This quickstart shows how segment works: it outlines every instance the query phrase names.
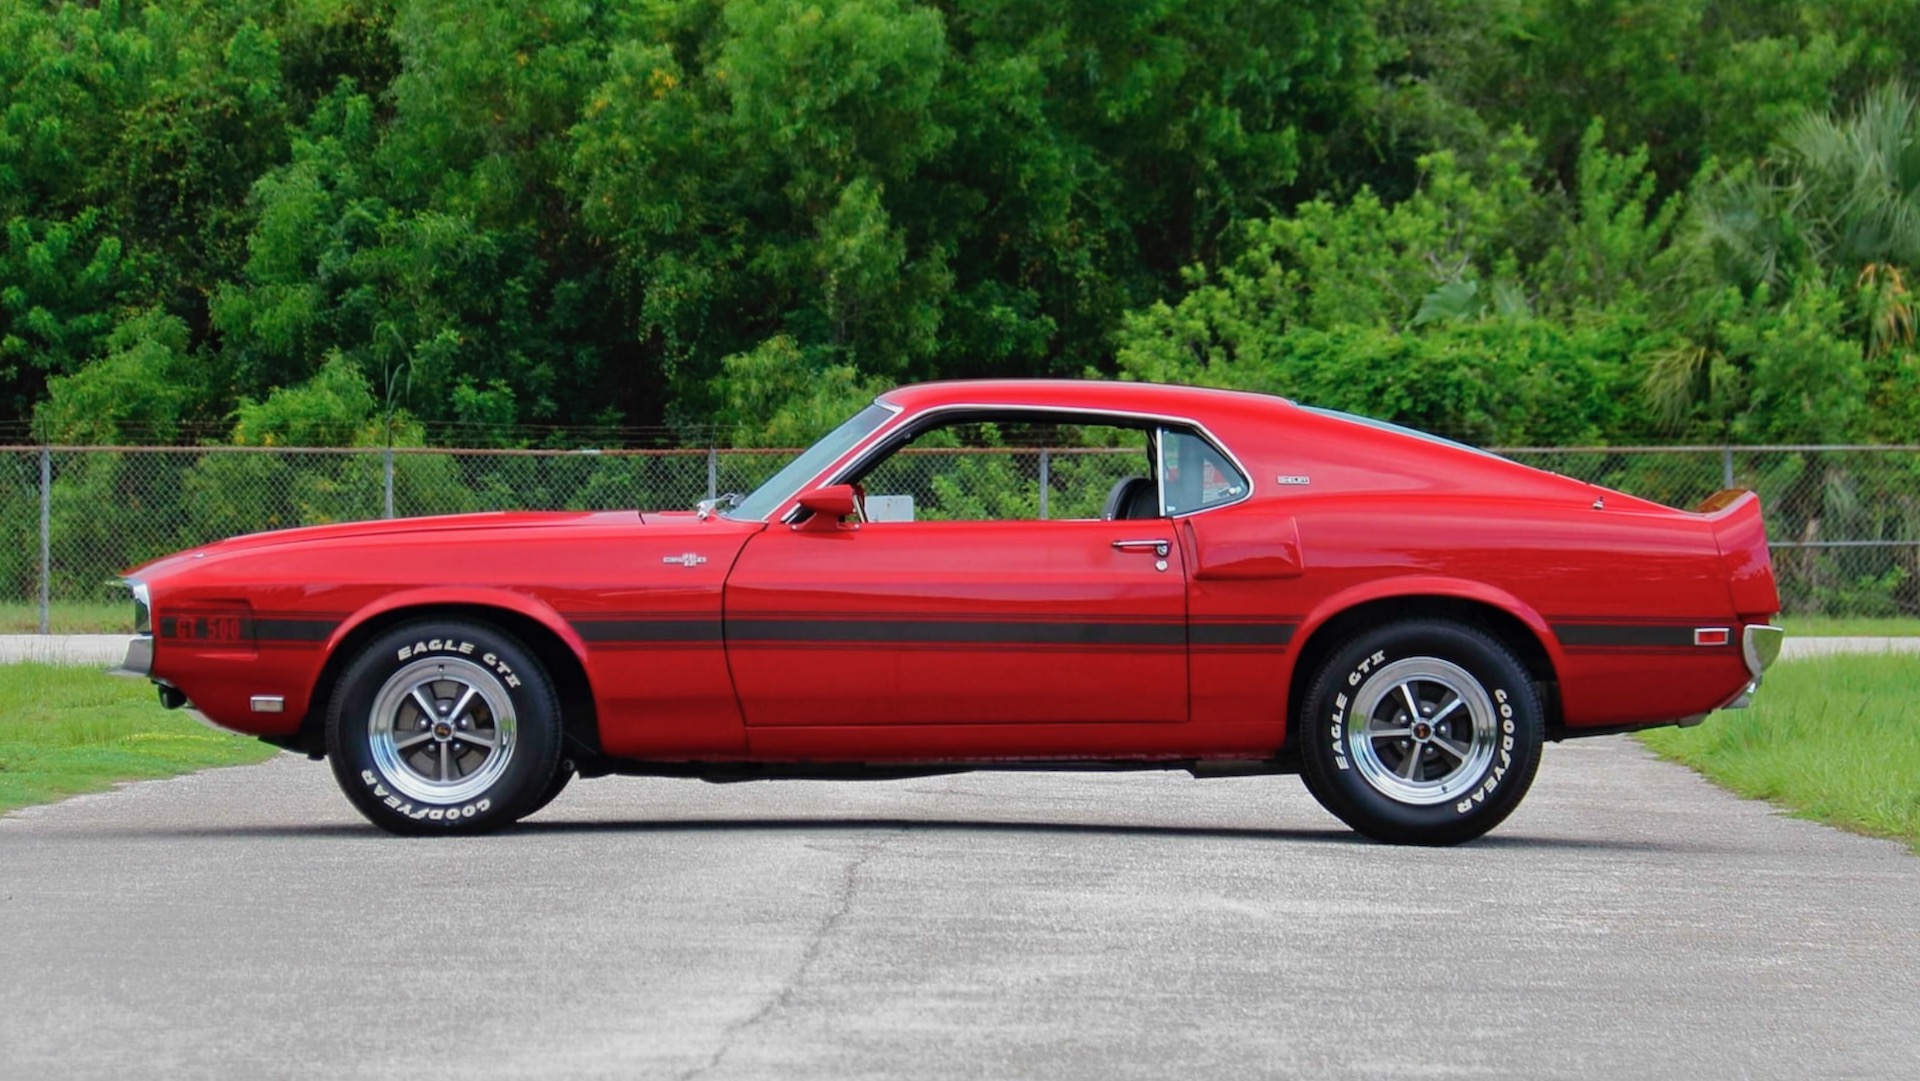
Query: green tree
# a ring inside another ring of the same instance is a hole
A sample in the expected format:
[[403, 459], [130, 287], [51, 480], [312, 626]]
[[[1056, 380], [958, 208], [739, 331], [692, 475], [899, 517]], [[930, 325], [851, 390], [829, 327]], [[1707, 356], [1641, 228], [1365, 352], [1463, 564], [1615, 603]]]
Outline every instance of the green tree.
[[1915, 312], [1908, 281], [1920, 264], [1920, 103], [1900, 84], [1877, 87], [1850, 112], [1808, 111], [1785, 124], [1772, 157], [1757, 166], [1743, 165], [1703, 181], [1686, 236], [1697, 274], [1706, 279], [1683, 342], [1660, 352], [1646, 374], [1650, 395], [1668, 417], [1720, 423], [1725, 433], [1804, 442], [1857, 438], [1866, 430], [1885, 430], [1884, 415], [1911, 416], [1904, 391], [1911, 387]]
[[[199, 0], [144, 6], [105, 0], [93, 3], [9, 3], [0, 10], [0, 339], [0, 392], [12, 416], [26, 416], [44, 395], [47, 381], [128, 346], [128, 328], [151, 327], [175, 350], [213, 364], [207, 303], [243, 259], [252, 218], [246, 197], [254, 179], [286, 157], [290, 124], [342, 72], [383, 71], [384, 5], [377, 0]], [[217, 399], [192, 406], [198, 418], [219, 417], [232, 403], [222, 372], [193, 383]], [[185, 324], [189, 340], [180, 347], [171, 322], [144, 320], [150, 311]]]
[[1645, 144], [1663, 195], [1682, 190], [1707, 159], [1740, 159], [1763, 153], [1780, 124], [1803, 109], [1825, 105], [1834, 86], [1860, 67], [1876, 36], [1867, 25], [1896, 22], [1873, 15], [1864, 4], [1808, 3], [1804, 0], [1416, 0], [1383, 8], [1380, 17], [1390, 56], [1384, 67], [1378, 138], [1405, 148], [1396, 179], [1391, 155], [1375, 180], [1379, 189], [1397, 194], [1407, 186], [1411, 155], [1446, 147], [1471, 164], [1509, 127], [1521, 124], [1539, 140], [1550, 171], [1571, 183], [1583, 133], [1596, 117], [1633, 144]]

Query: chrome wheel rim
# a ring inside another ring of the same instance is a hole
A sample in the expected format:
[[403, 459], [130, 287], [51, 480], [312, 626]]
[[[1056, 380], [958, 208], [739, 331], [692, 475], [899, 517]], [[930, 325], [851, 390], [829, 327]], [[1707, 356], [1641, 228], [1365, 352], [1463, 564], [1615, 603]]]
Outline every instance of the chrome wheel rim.
[[1461, 667], [1439, 658], [1420, 657], [1393, 662], [1375, 671], [1356, 696], [1349, 717], [1348, 750], [1360, 774], [1375, 790], [1400, 803], [1427, 806], [1458, 799], [1476, 783], [1493, 758], [1500, 737], [1494, 703], [1476, 679]]
[[370, 747], [376, 767], [390, 787], [415, 800], [439, 804], [459, 803], [474, 798], [493, 786], [509, 766], [515, 751], [516, 716], [498, 678], [481, 666], [460, 658], [432, 657], [410, 663], [388, 678], [377, 694], [369, 716]]

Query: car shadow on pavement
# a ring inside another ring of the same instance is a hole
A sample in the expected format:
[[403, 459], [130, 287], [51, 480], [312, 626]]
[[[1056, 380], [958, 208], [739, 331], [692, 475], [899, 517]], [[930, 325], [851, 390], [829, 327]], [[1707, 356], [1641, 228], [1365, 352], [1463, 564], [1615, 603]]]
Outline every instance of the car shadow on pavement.
[[[1015, 821], [979, 819], [830, 818], [720, 818], [629, 821], [556, 819], [523, 821], [502, 832], [518, 834], [560, 833], [729, 832], [879, 832], [883, 831], [1128, 836], [1344, 844], [1367, 847], [1388, 847], [1345, 828], [1298, 829], [1164, 824]], [[1506, 835], [1495, 834], [1466, 844], [1460, 848], [1536, 848], [1570, 850], [1699, 852], [1699, 845], [1636, 840]]]
[[[809, 833], [942, 832], [978, 835], [1003, 834], [1172, 838], [1292, 843], [1323, 843], [1392, 848], [1344, 828], [1266, 828], [1167, 824], [1016, 821], [997, 820], [822, 817], [619, 820], [570, 820], [563, 818], [523, 821], [492, 835], [504, 838], [570, 834], [765, 833]], [[123, 827], [83, 831], [87, 837], [103, 839], [162, 838], [220, 840], [305, 839], [350, 839], [429, 843], [450, 838], [398, 838], [365, 823], [340, 822], [303, 824], [289, 823], [146, 829]], [[1458, 846], [1461, 850], [1544, 849], [1568, 851], [1704, 853], [1701, 844], [1640, 840], [1495, 834]]]

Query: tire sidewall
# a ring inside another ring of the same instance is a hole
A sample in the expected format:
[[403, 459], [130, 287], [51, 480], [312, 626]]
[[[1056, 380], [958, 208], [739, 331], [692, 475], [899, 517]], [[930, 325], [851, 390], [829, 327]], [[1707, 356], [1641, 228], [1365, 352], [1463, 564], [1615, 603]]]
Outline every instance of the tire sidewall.
[[[1427, 621], [1387, 626], [1361, 636], [1334, 654], [1320, 672], [1303, 714], [1303, 763], [1317, 797], [1351, 826], [1372, 837], [1399, 842], [1449, 844], [1479, 836], [1506, 818], [1524, 797], [1538, 764], [1545, 732], [1536, 690], [1524, 667], [1501, 645], [1477, 630], [1455, 624]], [[1352, 748], [1354, 725], [1366, 722], [1352, 710], [1378, 672], [1395, 662], [1420, 658], [1442, 659], [1466, 671], [1485, 693], [1492, 705], [1495, 741], [1491, 758], [1457, 793], [1442, 803], [1423, 805], [1403, 802], [1373, 786], [1360, 771]]]
[[[559, 753], [558, 711], [550, 682], [536, 658], [511, 635], [488, 625], [451, 621], [431, 621], [406, 625], [384, 633], [366, 645], [345, 670], [330, 703], [327, 724], [328, 753], [337, 782], [354, 805], [373, 823], [396, 833], [482, 832], [508, 824], [524, 815], [550, 786]], [[467, 662], [489, 673], [497, 683], [494, 689], [511, 703], [515, 717], [514, 745], [506, 769], [485, 789], [461, 800], [436, 801], [399, 791], [374, 758], [370, 725], [372, 707], [383, 685], [402, 668], [438, 657]]]

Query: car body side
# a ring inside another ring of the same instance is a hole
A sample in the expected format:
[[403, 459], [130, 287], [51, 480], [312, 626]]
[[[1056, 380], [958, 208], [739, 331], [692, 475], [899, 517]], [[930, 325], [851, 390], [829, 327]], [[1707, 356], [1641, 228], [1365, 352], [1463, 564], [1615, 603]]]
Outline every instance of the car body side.
[[[530, 645], [560, 686], [575, 756], [630, 763], [1284, 758], [1302, 689], [1326, 655], [1358, 629], [1395, 619], [1436, 616], [1479, 625], [1508, 645], [1545, 691], [1551, 733], [1562, 736], [1683, 721], [1735, 701], [1754, 677], [1740, 647], [1744, 627], [1765, 622], [1779, 606], [1753, 496], [1720, 496], [1700, 512], [1677, 511], [1462, 447], [1297, 407], [1278, 399], [1197, 389], [1077, 383], [929, 384], [884, 396], [901, 413], [813, 480], [828, 483], [919, 416], [984, 407], [1121, 413], [1190, 422], [1240, 462], [1252, 483], [1244, 500], [1151, 523], [1177, 547], [1172, 561], [1185, 577], [1186, 712], [1177, 723], [1103, 722], [1083, 715], [1015, 724], [756, 724], [728, 655], [743, 646], [729, 616], [729, 579], [743, 553], [791, 532], [792, 497], [765, 521], [633, 512], [509, 513], [355, 524], [239, 538], [163, 559], [131, 572], [152, 593], [153, 674], [217, 724], [315, 752], [330, 688], [343, 663], [372, 637], [411, 619], [456, 615], [496, 623]], [[928, 523], [874, 523], [840, 530], [834, 557], [856, 562], [885, 536], [925, 538], [931, 563], [968, 561], [967, 530]], [[820, 680], [819, 666], [843, 666], [848, 710], [887, 714], [886, 693], [867, 694], [859, 644], [791, 654], [793, 678]], [[969, 619], [953, 600], [930, 599], [910, 619]], [[1078, 526], [1000, 522], [1050, 544]], [[1071, 663], [1073, 646], [1039, 663]]]

